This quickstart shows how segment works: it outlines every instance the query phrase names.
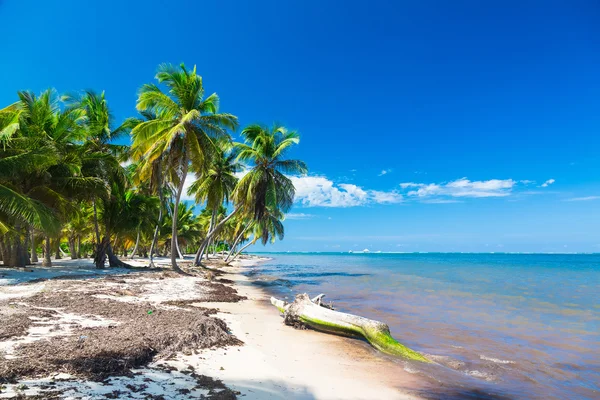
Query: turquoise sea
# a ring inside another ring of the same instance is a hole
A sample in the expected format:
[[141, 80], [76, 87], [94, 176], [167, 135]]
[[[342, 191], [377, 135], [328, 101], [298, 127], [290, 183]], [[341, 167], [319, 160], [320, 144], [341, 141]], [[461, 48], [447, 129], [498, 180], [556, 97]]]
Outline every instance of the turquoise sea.
[[248, 272], [258, 284], [272, 293], [291, 301], [296, 293], [325, 294], [338, 310], [351, 312], [387, 322], [397, 340], [429, 356], [438, 364], [425, 365], [394, 359], [400, 368], [423, 378], [425, 384], [422, 395], [432, 398], [545, 399], [600, 399], [600, 254], [360, 254], [327, 253], [268, 253], [271, 260], [255, 267]]

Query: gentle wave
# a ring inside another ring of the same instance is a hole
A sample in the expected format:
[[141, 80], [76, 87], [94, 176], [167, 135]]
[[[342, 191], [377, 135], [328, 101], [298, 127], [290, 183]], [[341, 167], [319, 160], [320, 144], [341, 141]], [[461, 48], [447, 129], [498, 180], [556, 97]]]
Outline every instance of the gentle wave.
[[489, 361], [500, 364], [513, 364], [516, 362], [509, 360], [504, 360], [491, 357], [488, 357], [484, 355], [480, 355], [480, 359], [484, 360]]

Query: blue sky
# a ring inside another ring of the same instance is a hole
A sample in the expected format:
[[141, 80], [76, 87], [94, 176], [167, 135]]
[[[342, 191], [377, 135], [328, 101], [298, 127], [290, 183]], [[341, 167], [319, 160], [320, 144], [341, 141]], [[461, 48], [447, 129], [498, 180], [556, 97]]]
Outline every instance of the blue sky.
[[307, 161], [311, 175], [297, 179], [298, 201], [286, 223], [286, 239], [268, 250], [337, 251], [366, 248], [387, 251], [600, 251], [600, 73], [600, 5], [595, 1], [521, 1], [517, 2], [445, 1], [320, 1], [207, 2], [187, 1], [64, 1], [0, 0], [0, 35], [3, 39], [0, 104], [13, 103], [20, 88], [40, 91], [51, 86], [62, 92], [91, 88], [105, 91], [118, 120], [133, 115], [137, 88], [153, 79], [157, 65], [163, 62], [197, 64], [207, 91], [220, 94], [222, 111], [237, 114], [242, 124], [279, 121], [301, 133], [301, 145], [290, 155]]

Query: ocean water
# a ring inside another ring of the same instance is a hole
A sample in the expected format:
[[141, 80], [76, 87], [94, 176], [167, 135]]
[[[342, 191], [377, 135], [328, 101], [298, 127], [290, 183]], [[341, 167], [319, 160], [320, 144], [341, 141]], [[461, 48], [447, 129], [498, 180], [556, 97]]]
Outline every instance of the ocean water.
[[248, 271], [259, 285], [276, 295], [291, 301], [296, 293], [306, 292], [313, 296], [324, 292], [337, 309], [384, 321], [389, 325], [393, 336], [406, 345], [430, 356], [437, 364], [425, 365], [391, 358], [399, 367], [422, 378], [424, 385], [421, 394], [429, 398], [546, 399], [600, 399], [600, 255], [516, 254], [399, 254], [270, 253], [272, 259]]

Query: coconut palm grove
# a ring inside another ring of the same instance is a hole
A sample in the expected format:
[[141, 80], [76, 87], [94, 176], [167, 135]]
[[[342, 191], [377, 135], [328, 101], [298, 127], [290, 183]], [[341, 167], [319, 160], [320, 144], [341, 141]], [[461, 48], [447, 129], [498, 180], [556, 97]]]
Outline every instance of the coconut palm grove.
[[[236, 115], [220, 111], [218, 94], [205, 94], [202, 79], [195, 67], [159, 65], [155, 80], [139, 88], [136, 108], [139, 114], [122, 121], [114, 121], [110, 107], [110, 94], [91, 90], [62, 94], [50, 89], [38, 94], [27, 91], [17, 92], [14, 103], [0, 108], [0, 259], [6, 267], [22, 267], [42, 260], [42, 265], [51, 267], [53, 259], [93, 257], [96, 268], [127, 267], [127, 257], [146, 257], [152, 267], [154, 256], [170, 256], [172, 268], [181, 272], [178, 262], [186, 254], [194, 253], [196, 266], [216, 252], [226, 254], [226, 260], [231, 261], [249, 246], [258, 242], [265, 244], [284, 238], [283, 218], [293, 205], [295, 189], [289, 176], [307, 174], [305, 162], [287, 158], [287, 153], [299, 140], [299, 135], [281, 125], [257, 124], [240, 127]], [[196, 200], [194, 205], [182, 201], [186, 178], [196, 178], [186, 191]], [[245, 142], [237, 143], [232, 140], [232, 132], [239, 132]]]

